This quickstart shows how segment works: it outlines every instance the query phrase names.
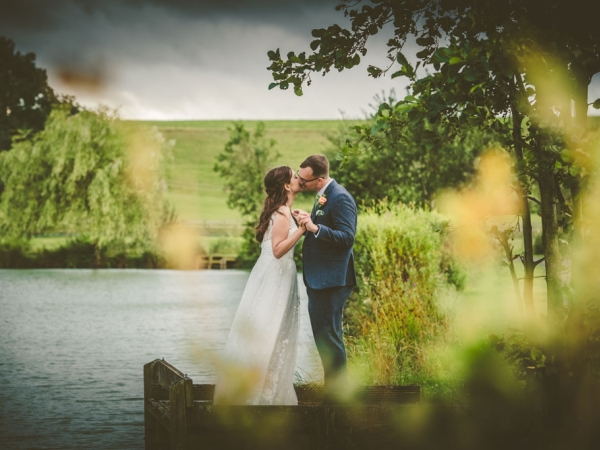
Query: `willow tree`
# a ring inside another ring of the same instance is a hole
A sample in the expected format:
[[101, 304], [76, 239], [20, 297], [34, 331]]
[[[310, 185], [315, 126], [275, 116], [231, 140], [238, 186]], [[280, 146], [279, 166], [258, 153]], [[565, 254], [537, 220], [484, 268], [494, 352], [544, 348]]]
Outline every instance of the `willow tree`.
[[[382, 104], [374, 127], [357, 127], [355, 140], [349, 142], [345, 150], [349, 156], [359, 142], [373, 142], [394, 134], [398, 127], [409, 126], [425, 145], [438, 146], [470, 129], [493, 130], [502, 145], [514, 153], [523, 213], [524, 252], [521, 256], [525, 269], [525, 302], [529, 310], [533, 310], [533, 269], [542, 260], [534, 261], [530, 203], [537, 202], [541, 210], [549, 315], [557, 320], [564, 316], [559, 238], [562, 232], [568, 232], [575, 218], [581, 217], [579, 193], [586, 174], [582, 164], [573, 163], [587, 160], [587, 91], [593, 75], [600, 71], [600, 29], [597, 25], [593, 2], [582, 0], [483, 0], [475, 2], [464, 0], [341, 0], [336, 8], [349, 18], [349, 29], [335, 24], [326, 28], [312, 30], [311, 54], [290, 52], [283, 59], [279, 50], [267, 52], [274, 81], [268, 88], [292, 89], [301, 96], [304, 86], [312, 84], [311, 74], [350, 69], [358, 65], [366, 54], [368, 39], [383, 30], [391, 31], [387, 45], [388, 67], [368, 66], [369, 76], [377, 78], [387, 73], [393, 78], [407, 77], [410, 84], [409, 95], [395, 104]], [[418, 51], [408, 59], [405, 54], [409, 40], [414, 42]], [[592, 103], [600, 108], [600, 99]], [[431, 132], [442, 128], [444, 133]]]
[[162, 173], [165, 145], [163, 138], [157, 131], [123, 123], [113, 114], [106, 110], [95, 112], [85, 111], [72, 115], [66, 106], [53, 110], [48, 118], [44, 129], [33, 138], [15, 144], [11, 150], [0, 154], [0, 178], [6, 186], [0, 202], [0, 232], [3, 239], [26, 240], [37, 234], [57, 231], [84, 235], [100, 247], [116, 243], [131, 247], [148, 245], [156, 238], [158, 230], [167, 217], [166, 183]]

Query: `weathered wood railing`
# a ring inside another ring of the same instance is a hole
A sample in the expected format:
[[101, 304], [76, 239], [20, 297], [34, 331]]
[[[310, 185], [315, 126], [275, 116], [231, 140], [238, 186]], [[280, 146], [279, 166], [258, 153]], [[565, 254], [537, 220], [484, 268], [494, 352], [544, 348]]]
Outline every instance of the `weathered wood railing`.
[[299, 404], [295, 406], [212, 406], [214, 385], [194, 385], [191, 379], [164, 360], [156, 360], [144, 365], [144, 394], [145, 446], [147, 450], [163, 449], [180, 450], [203, 449], [308, 449], [361, 448], [381, 448], [395, 431], [399, 422], [407, 412], [407, 405], [416, 404], [420, 399], [420, 388], [416, 386], [368, 386], [358, 391], [352, 403], [341, 405], [323, 405], [321, 389], [312, 387], [296, 387]]
[[213, 254], [209, 255], [203, 256], [202, 255], [200, 265], [202, 268], [211, 269], [218, 268], [222, 270], [226, 269], [230, 266], [235, 263], [237, 259], [236, 255], [228, 255]]

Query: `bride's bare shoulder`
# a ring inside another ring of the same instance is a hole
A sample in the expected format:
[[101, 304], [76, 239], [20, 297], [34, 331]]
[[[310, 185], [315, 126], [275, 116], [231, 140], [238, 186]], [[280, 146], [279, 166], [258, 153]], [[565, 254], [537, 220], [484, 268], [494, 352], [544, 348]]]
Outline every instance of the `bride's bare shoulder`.
[[291, 217], [291, 213], [290, 208], [284, 205], [283, 205], [278, 208], [277, 213], [278, 213], [285, 216], [287, 218]]

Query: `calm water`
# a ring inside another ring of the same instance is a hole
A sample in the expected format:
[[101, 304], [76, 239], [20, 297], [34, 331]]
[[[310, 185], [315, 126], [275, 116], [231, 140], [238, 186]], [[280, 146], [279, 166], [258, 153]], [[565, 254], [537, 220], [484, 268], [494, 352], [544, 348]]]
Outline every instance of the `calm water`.
[[[157, 358], [163, 358], [190, 376], [195, 383], [214, 383], [214, 373], [207, 361], [207, 355], [221, 351], [249, 273], [244, 271], [199, 271], [195, 272], [124, 270], [0, 270], [0, 449], [143, 449], [143, 364]], [[300, 276], [301, 308], [301, 336], [297, 372], [307, 379], [318, 377], [317, 361], [306, 309], [306, 293]]]

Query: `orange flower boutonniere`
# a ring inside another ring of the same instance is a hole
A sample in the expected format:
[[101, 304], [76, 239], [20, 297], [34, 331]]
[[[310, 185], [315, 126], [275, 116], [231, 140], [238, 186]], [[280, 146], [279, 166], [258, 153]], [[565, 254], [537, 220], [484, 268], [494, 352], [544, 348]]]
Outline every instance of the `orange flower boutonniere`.
[[318, 200], [318, 206], [319, 210], [327, 201], [327, 199], [325, 195], [325, 194], [324, 194], [320, 196]]
[[321, 209], [325, 204], [327, 201], [325, 194], [323, 194], [317, 199], [316, 208], [317, 208], [315, 214], [316, 216], [320, 216], [325, 214], [323, 210]]

